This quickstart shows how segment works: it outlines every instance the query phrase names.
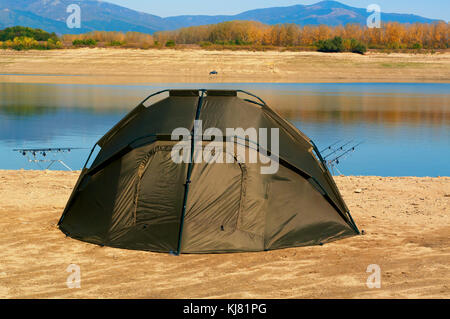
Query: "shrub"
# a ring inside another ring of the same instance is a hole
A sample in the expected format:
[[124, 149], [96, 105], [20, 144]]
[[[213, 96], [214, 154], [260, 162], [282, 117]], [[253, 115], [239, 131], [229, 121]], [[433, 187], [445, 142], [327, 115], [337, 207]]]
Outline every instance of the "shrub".
[[316, 44], [317, 47], [319, 52], [341, 52], [345, 51], [344, 48], [343, 39], [337, 36], [332, 39], [318, 41]]
[[79, 47], [82, 46], [95, 46], [97, 45], [97, 41], [93, 39], [89, 38], [87, 39], [77, 39], [73, 40], [72, 44]]
[[252, 45], [252, 42], [245, 41], [241, 39], [237, 39], [233, 41], [235, 42], [231, 44], [240, 45]]
[[316, 46], [318, 51], [323, 52], [351, 52], [355, 53], [364, 54], [367, 50], [367, 45], [355, 39], [343, 39], [340, 37], [334, 37], [333, 39], [323, 40], [316, 42]]
[[363, 54], [367, 51], [367, 46], [363, 43], [354, 39], [351, 39], [350, 46], [350, 52], [356, 53]]
[[63, 46], [61, 41], [52, 39], [48, 39], [48, 41], [46, 43], [46, 49], [61, 49]]
[[0, 40], [0, 48], [5, 49], [9, 48], [20, 51], [23, 50], [29, 50], [31, 49], [42, 50], [59, 49], [63, 47], [61, 41], [57, 40], [49, 39], [46, 41], [36, 41], [35, 39], [27, 37], [17, 37], [13, 40], [9, 40], [2, 42]]
[[172, 47], [176, 46], [176, 45], [175, 41], [171, 40], [168, 40], [165, 45], [167, 47]]
[[202, 47], [209, 47], [214, 44], [208, 41], [202, 41], [198, 43], [200, 44], [199, 45]]
[[113, 40], [109, 42], [108, 45], [111, 46], [120, 46], [124, 45], [124, 42]]
[[9, 43], [10, 48], [20, 51], [23, 50], [28, 50], [30, 49], [37, 48], [39, 44], [39, 42], [32, 38], [28, 37], [15, 37], [13, 41]]
[[412, 49], [418, 50], [422, 49], [422, 45], [420, 43], [416, 43], [412, 45]]
[[153, 35], [137, 32], [129, 32], [125, 33], [119, 32], [97, 31], [87, 33], [75, 35], [71, 34], [67, 34], [62, 36], [62, 40], [67, 43], [72, 43], [73, 45], [78, 47], [83, 46], [98, 46], [102, 45], [112, 47], [117, 46], [121, 46], [129, 48], [143, 48], [143, 49], [151, 47], [154, 44]]

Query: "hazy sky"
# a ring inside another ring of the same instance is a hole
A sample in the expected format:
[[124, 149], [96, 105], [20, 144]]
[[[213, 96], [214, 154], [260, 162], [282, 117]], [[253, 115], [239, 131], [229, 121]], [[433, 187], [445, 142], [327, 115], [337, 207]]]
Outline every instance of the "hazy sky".
[[[205, 14], [209, 15], [234, 14], [253, 9], [278, 6], [286, 6], [298, 4], [312, 4], [320, 1], [318, 0], [221, 0], [166, 0], [160, 1], [150, 0], [105, 0], [105, 1], [117, 4], [133, 9], [153, 14], [164, 17], [177, 15], [190, 14]], [[342, 3], [355, 7], [364, 8], [371, 4], [379, 4], [383, 12], [396, 13], [412, 13], [431, 18], [436, 18], [450, 21], [450, 0], [367, 0], [341, 0]]]

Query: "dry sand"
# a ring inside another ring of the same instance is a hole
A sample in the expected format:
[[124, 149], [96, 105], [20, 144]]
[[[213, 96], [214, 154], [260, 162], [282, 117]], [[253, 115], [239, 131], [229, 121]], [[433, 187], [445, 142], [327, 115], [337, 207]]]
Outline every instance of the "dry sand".
[[[0, 171], [0, 298], [450, 298], [450, 177], [424, 178], [336, 177], [337, 182], [358, 226], [368, 233], [364, 236], [354, 237], [322, 246], [287, 249], [269, 252], [211, 255], [184, 255], [177, 257], [166, 254], [124, 250], [98, 246], [67, 238], [59, 231], [56, 225], [79, 173], [44, 171]], [[66, 287], [67, 267], [72, 263], [81, 266], [81, 289], [70, 289]], [[371, 263], [381, 266], [381, 289], [366, 288], [367, 268]]]
[[[313, 82], [441, 82], [450, 83], [450, 53], [422, 54], [397, 54], [369, 53], [364, 56], [352, 53], [284, 52], [273, 51], [263, 52], [235, 51], [209, 51], [192, 49], [176, 50], [155, 50], [83, 48], [78, 49], [43, 51], [24, 51], [0, 50], [0, 82], [103, 84], [146, 83], [186, 83], [292, 82], [298, 83]], [[211, 70], [219, 71], [217, 76], [208, 75]]]

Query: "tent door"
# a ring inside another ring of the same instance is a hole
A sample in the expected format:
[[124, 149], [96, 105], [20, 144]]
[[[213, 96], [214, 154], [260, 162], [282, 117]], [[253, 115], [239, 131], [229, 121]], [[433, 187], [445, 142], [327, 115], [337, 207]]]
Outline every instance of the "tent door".
[[229, 248], [229, 244], [226, 238], [236, 230], [241, 212], [245, 194], [245, 180], [246, 170], [244, 165], [235, 161], [232, 163], [196, 163], [193, 167], [185, 217], [182, 242], [182, 252], [200, 252], [206, 249], [225, 250]]
[[142, 162], [139, 167], [138, 174], [138, 181], [136, 189], [135, 210], [135, 227], [139, 229], [139, 232], [144, 233], [147, 241], [159, 245], [161, 251], [176, 251], [178, 243], [178, 234], [181, 215], [184, 186], [183, 186], [186, 175], [186, 165], [174, 163], [171, 157], [171, 146], [156, 146]]

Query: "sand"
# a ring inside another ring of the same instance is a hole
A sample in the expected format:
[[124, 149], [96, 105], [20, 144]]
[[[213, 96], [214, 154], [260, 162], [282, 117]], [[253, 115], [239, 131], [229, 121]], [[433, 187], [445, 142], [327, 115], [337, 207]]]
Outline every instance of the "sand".
[[[336, 177], [337, 183], [360, 229], [364, 229], [367, 234], [320, 246], [288, 249], [267, 252], [211, 255], [184, 255], [177, 257], [166, 254], [125, 250], [93, 245], [66, 237], [55, 227], [80, 172], [23, 171], [0, 171], [0, 298], [450, 298], [450, 177], [426, 178]], [[366, 268], [373, 263], [381, 266], [381, 288], [368, 289]], [[70, 264], [78, 264], [81, 270], [81, 288], [69, 289], [65, 283], [69, 274], [66, 270]]]
[[[161, 50], [153, 49], [149, 50], [127, 49], [83, 48], [46, 51], [24, 51], [0, 50], [0, 82], [83, 84], [183, 83], [228, 83], [261, 82], [317, 83], [342, 82], [433, 82], [450, 83], [450, 52], [433, 54], [371, 53], [364, 55], [349, 53], [290, 52], [269, 51], [265, 52], [233, 51], [210, 51], [194, 49], [175, 50], [171, 49]], [[217, 71], [219, 75], [208, 75], [213, 70]]]

